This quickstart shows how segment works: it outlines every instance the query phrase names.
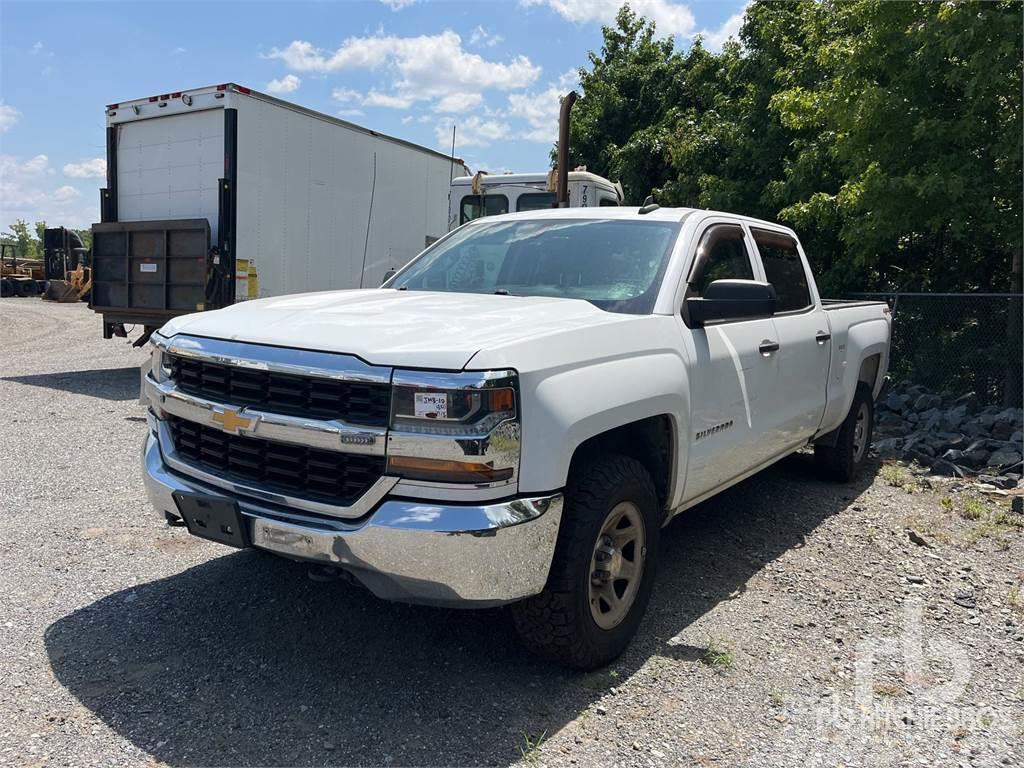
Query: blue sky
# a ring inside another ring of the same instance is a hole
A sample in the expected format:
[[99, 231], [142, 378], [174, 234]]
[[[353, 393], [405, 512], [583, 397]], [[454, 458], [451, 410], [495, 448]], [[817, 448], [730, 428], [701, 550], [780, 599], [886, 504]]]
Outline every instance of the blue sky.
[[[453, 122], [459, 127], [457, 152], [473, 169], [529, 171], [545, 169], [556, 132], [559, 94], [576, 85], [574, 70], [586, 63], [586, 51], [600, 48], [600, 25], [611, 21], [623, 0], [475, 0], [471, 2], [415, 0], [351, 0], [346, 2], [64, 3], [3, 1], [0, 5], [0, 230], [18, 218], [83, 227], [98, 219], [98, 190], [104, 183], [104, 104], [222, 82], [236, 82], [404, 139], [448, 151]], [[738, 29], [745, 0], [634, 0], [632, 7], [657, 22], [660, 34], [673, 34], [681, 48], [700, 32], [713, 49]]]

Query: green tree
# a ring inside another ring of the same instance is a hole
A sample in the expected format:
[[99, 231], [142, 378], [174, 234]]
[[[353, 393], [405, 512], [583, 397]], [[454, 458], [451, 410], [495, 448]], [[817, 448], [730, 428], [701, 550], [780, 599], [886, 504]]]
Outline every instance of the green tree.
[[24, 220], [19, 219], [14, 223], [9, 225], [10, 233], [8, 242], [12, 242], [15, 247], [15, 257], [19, 259], [36, 259], [41, 258], [41, 251], [40, 242], [36, 238], [33, 231]]

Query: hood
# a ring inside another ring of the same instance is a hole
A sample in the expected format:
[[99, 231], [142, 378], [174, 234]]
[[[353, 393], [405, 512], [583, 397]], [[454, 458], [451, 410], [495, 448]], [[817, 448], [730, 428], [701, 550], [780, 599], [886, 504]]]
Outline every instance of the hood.
[[355, 355], [369, 363], [383, 366], [461, 370], [481, 348], [492, 349], [530, 337], [583, 327], [621, 322], [630, 316], [605, 312], [586, 301], [556, 298], [408, 291], [380, 289], [376, 290], [350, 290], [303, 294], [241, 302], [220, 310], [192, 314], [173, 319], [160, 332], [166, 335], [181, 333], [221, 339]]

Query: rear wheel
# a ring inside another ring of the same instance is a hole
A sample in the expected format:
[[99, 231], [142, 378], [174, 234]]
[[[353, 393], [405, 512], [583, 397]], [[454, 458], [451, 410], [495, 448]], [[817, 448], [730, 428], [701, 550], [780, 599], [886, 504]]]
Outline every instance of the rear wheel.
[[865, 383], [859, 383], [849, 413], [839, 429], [834, 446], [819, 445], [815, 446], [815, 457], [820, 470], [827, 478], [844, 482], [849, 482], [855, 479], [865, 461], [872, 439], [874, 406], [871, 389]]
[[616, 455], [598, 457], [575, 469], [569, 481], [560, 534], [546, 590], [513, 606], [515, 626], [526, 647], [555, 662], [579, 669], [592, 669], [605, 665], [620, 655], [633, 637], [646, 609], [655, 573], [662, 516], [652, 480], [643, 465], [631, 458]]

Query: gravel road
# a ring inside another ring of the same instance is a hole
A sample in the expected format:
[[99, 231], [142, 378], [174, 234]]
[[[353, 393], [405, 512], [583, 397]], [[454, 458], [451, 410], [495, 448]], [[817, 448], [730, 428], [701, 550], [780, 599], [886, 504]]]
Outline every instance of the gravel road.
[[797, 455], [684, 516], [666, 530], [662, 570], [639, 636], [620, 660], [604, 671], [579, 675], [548, 666], [519, 650], [505, 611], [458, 612], [383, 603], [353, 585], [312, 582], [303, 566], [253, 551], [230, 551], [169, 528], [146, 506], [137, 458], [146, 425], [137, 398], [137, 367], [145, 355], [122, 340], [102, 340], [99, 320], [85, 306], [6, 298], [0, 302], [0, 680], [0, 763], [14, 765], [508, 765], [734, 766], [1017, 765], [1024, 763], [1024, 531], [1005, 497], [978, 494], [965, 485], [922, 478], [897, 465], [875, 465], [861, 482], [846, 488], [817, 481], [807, 455]]

